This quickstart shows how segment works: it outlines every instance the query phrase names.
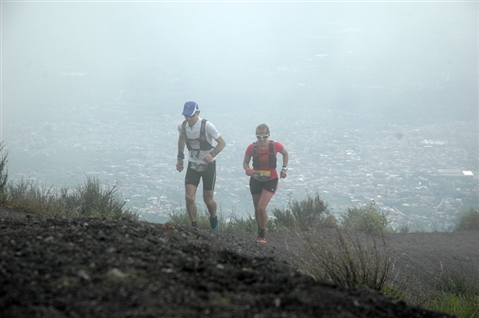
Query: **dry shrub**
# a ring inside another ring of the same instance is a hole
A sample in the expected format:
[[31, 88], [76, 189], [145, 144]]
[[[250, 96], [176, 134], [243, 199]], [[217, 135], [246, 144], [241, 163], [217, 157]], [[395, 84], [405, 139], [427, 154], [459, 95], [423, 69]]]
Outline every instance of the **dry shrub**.
[[314, 197], [313, 197], [308, 194], [306, 198], [301, 200], [292, 200], [288, 203], [288, 207], [285, 209], [279, 209], [277, 208], [273, 209], [272, 213], [274, 220], [274, 228], [278, 230], [287, 231], [307, 231], [313, 229], [329, 227], [334, 227], [337, 225], [337, 221], [328, 209], [327, 203], [316, 193]]
[[392, 266], [392, 263], [386, 240], [384, 236], [376, 236], [358, 232], [350, 232], [336, 228], [332, 234], [326, 235], [314, 231], [302, 238], [306, 248], [309, 252], [309, 259], [302, 259], [301, 269], [318, 279], [324, 279], [329, 280], [337, 284], [351, 287], [356, 286], [366, 286], [374, 290], [381, 291], [386, 288], [386, 282], [388, 274]]
[[4, 203], [6, 199], [6, 190], [8, 179], [8, 171], [6, 166], [8, 161], [7, 156], [8, 158], [8, 152], [4, 151], [4, 147], [3, 142], [0, 142], [0, 203]]
[[346, 229], [363, 231], [364, 232], [375, 235], [381, 235], [384, 233], [388, 232], [388, 224], [390, 223], [387, 219], [387, 215], [381, 212], [374, 202], [371, 202], [368, 206], [364, 207], [358, 207], [348, 208], [346, 213], [341, 214], [341, 225]]
[[479, 230], [479, 208], [477, 207], [472, 207], [467, 210], [461, 212], [460, 216], [455, 228], [456, 231], [467, 230]]

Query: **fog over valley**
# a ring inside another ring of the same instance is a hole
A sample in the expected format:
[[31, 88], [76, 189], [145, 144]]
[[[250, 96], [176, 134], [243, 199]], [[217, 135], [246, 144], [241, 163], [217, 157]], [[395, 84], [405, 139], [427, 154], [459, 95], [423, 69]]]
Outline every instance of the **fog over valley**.
[[[176, 172], [177, 138], [183, 104], [190, 99], [198, 102], [202, 117], [213, 122], [226, 142], [226, 148], [218, 155], [215, 197], [222, 215], [254, 213], [246, 177], [242, 165], [244, 150], [255, 138], [255, 126], [265, 122], [271, 127], [271, 138], [284, 144], [290, 154], [288, 178], [281, 180], [269, 209], [286, 207], [288, 201], [319, 193], [336, 215], [350, 207], [366, 205], [373, 201], [396, 224], [407, 224], [420, 229], [447, 229], [462, 208], [479, 205], [478, 8], [477, 2], [245, 2], [2, 2], [2, 74], [0, 138], [8, 152], [8, 171], [10, 180], [30, 179], [46, 185], [75, 187], [91, 175], [118, 189], [118, 193], [128, 200], [127, 206], [138, 210], [148, 221], [163, 222], [172, 210], [184, 208], [184, 173]], [[204, 210], [199, 191], [197, 198], [198, 209]]]

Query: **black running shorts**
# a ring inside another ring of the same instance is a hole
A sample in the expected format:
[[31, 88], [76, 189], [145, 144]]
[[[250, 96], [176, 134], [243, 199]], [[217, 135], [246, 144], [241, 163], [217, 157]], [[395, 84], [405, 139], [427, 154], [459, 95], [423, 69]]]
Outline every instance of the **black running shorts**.
[[278, 178], [276, 178], [271, 180], [263, 181], [259, 181], [253, 178], [250, 178], [250, 191], [252, 195], [255, 194], [261, 194], [261, 193], [263, 189], [270, 192], [275, 193], [278, 183]]
[[189, 162], [185, 178], [185, 184], [190, 184], [198, 187], [201, 178], [203, 181], [203, 190], [209, 191], [214, 190], [215, 183], [216, 179], [216, 160], [208, 164], [206, 170], [199, 172], [192, 168]]

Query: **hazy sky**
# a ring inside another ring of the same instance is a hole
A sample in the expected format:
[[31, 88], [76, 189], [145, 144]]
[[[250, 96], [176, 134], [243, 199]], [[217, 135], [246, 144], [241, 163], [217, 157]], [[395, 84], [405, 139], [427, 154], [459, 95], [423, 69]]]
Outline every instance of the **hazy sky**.
[[361, 111], [373, 104], [415, 109], [419, 107], [453, 110], [477, 117], [478, 57], [478, 2], [312, 2], [305, 3], [261, 2], [2, 2], [2, 107], [3, 121], [42, 112], [49, 107], [73, 107], [84, 104], [101, 106], [118, 99], [134, 104], [149, 103], [176, 116], [184, 101], [192, 99], [219, 112], [227, 108], [242, 109], [247, 113], [260, 109], [276, 111], [341, 108]]
[[[368, 129], [361, 135], [363, 145], [381, 145], [382, 127], [398, 124], [425, 126], [441, 121], [478, 120], [478, 2], [373, 2], [210, 2], [34, 1], [1, 1], [1, 120], [0, 137], [9, 153], [10, 175], [37, 177], [60, 186], [89, 172], [98, 173], [107, 165], [126, 165], [127, 158], [148, 154], [150, 162], [171, 163], [170, 169], [161, 169], [159, 180], [176, 180], [179, 189], [184, 183], [171, 162], [176, 154], [176, 126], [182, 119], [181, 112], [184, 101], [195, 100], [200, 104], [202, 116], [214, 122], [229, 145], [223, 153], [227, 159], [238, 153], [238, 162], [223, 162], [231, 167], [239, 167], [248, 135], [254, 140], [254, 126], [264, 122], [272, 127], [273, 137], [285, 143], [291, 154], [302, 151], [318, 133], [327, 131], [326, 136], [342, 136], [344, 131], [354, 131], [353, 124]], [[458, 135], [458, 145], [467, 142], [467, 152], [476, 157], [478, 131], [461, 131], [461, 127], [478, 127], [473, 124], [454, 123], [455, 131], [444, 130], [444, 134]], [[464, 162], [455, 162], [450, 168], [463, 167]], [[241, 187], [245, 186], [240, 179], [231, 179]], [[123, 178], [113, 173], [112, 178]], [[417, 162], [411, 158], [411, 167]]]

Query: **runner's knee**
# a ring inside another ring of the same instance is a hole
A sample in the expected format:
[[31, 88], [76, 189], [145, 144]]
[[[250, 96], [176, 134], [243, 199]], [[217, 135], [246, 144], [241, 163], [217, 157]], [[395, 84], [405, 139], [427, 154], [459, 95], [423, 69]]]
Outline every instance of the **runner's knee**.
[[262, 213], [266, 214], [267, 212], [266, 206], [260, 206], [262, 205], [258, 206], [258, 212], [264, 214]]
[[208, 195], [205, 195], [203, 196], [204, 202], [207, 206], [211, 206], [215, 204], [215, 202], [212, 196]]
[[189, 204], [194, 204], [195, 200], [195, 196], [190, 195], [186, 194], [185, 197], [186, 203]]

